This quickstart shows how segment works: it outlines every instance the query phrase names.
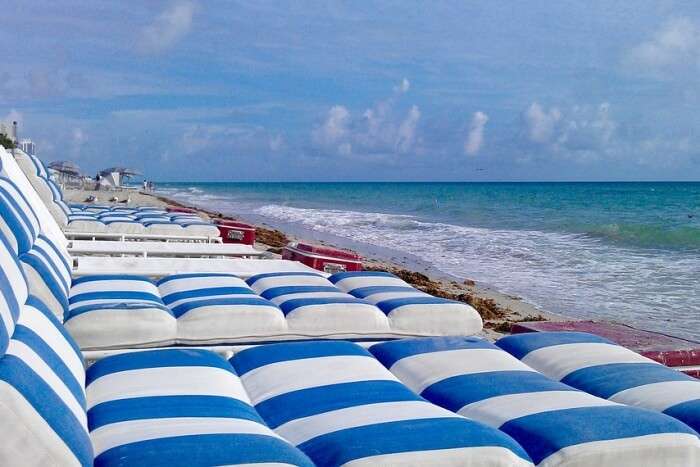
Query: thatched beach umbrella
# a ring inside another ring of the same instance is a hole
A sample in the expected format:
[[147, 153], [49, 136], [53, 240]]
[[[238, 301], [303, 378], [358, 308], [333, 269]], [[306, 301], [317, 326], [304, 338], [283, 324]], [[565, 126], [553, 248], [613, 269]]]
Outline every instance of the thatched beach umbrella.
[[74, 163], [70, 161], [53, 161], [47, 167], [59, 173], [64, 174], [68, 176], [80, 176], [81, 172], [79, 167]]

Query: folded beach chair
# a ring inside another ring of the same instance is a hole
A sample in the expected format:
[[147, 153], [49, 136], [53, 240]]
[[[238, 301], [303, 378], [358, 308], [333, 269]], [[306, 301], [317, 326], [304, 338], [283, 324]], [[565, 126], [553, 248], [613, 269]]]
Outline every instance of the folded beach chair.
[[[129, 208], [117, 208], [93, 210], [86, 210], [85, 207], [73, 208], [64, 203], [62, 190], [48, 177], [48, 173], [42, 162], [35, 156], [30, 156], [19, 150], [14, 151], [17, 164], [31, 185], [37, 192], [41, 200], [47, 207], [49, 212], [67, 236], [78, 238], [115, 238], [126, 237], [139, 239], [154, 238], [158, 239], [209, 240], [219, 238], [219, 231], [215, 225], [200, 218], [190, 216], [186, 218], [179, 214], [160, 213], [159, 218], [148, 217], [142, 220]], [[3, 164], [8, 163], [7, 159], [12, 157], [4, 151]]]
[[532, 465], [523, 449], [506, 434], [433, 405], [412, 392], [402, 384], [364, 349], [356, 344], [341, 341], [310, 342], [263, 345], [237, 352], [231, 360], [254, 406], [268, 426], [307, 454], [317, 466], [429, 465], [452, 466], [470, 466], [479, 465], [516, 467]]
[[337, 273], [329, 277], [329, 281], [342, 290], [358, 298], [363, 299], [375, 305], [385, 313], [394, 329], [402, 329], [412, 333], [418, 324], [423, 332], [430, 332], [435, 335], [469, 335], [477, 332], [484, 326], [480, 315], [468, 304], [436, 297], [417, 289], [391, 273], [371, 271]]
[[498, 429], [512, 436], [525, 450], [537, 466], [616, 467], [696, 465], [700, 462], [700, 439], [691, 428], [671, 417], [649, 410], [626, 406], [600, 398], [547, 378], [489, 342], [479, 338], [459, 337], [444, 337], [401, 340], [376, 344], [370, 347], [370, 352], [407, 386], [428, 400], [449, 410]]
[[496, 344], [528, 365], [551, 378], [608, 400], [658, 411], [674, 417], [700, 432], [700, 381], [679, 371], [672, 369], [596, 335], [579, 332], [538, 332], [513, 335], [502, 338]]

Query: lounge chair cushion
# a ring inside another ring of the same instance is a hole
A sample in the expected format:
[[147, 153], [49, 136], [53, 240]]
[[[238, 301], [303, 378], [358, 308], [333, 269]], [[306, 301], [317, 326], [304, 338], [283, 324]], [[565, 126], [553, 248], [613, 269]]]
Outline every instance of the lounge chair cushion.
[[154, 235], [174, 235], [178, 236], [187, 235], [191, 235], [191, 233], [185, 230], [183, 227], [168, 220], [142, 220], [141, 222], [144, 226], [147, 233]]
[[47, 178], [47, 183], [51, 191], [53, 198], [53, 200], [56, 204], [63, 212], [67, 216], [71, 214], [72, 212], [69, 206], [65, 202], [63, 198], [63, 194], [59, 186], [52, 180]]
[[39, 233], [40, 229], [39, 221], [36, 214], [25, 197], [15, 183], [4, 177], [0, 177], [0, 230], [13, 249], [16, 254], [21, 254], [27, 252], [31, 248]]
[[102, 222], [96, 218], [92, 218], [84, 217], [80, 216], [80, 217], [69, 218], [67, 225], [67, 231], [72, 232], [81, 232], [102, 233], [107, 231], [107, 226]]
[[123, 348], [133, 345], [148, 346], [173, 344], [176, 337], [176, 321], [170, 310], [163, 304], [156, 286], [147, 277], [124, 275], [97, 275], [79, 278], [74, 281], [69, 296], [69, 312], [65, 322], [66, 327], [82, 349], [105, 348]]
[[422, 399], [402, 384], [364, 349], [354, 343], [338, 341], [308, 342], [273, 344], [249, 348], [238, 353], [231, 359], [255, 407], [268, 425], [303, 451], [318, 465], [342, 465], [349, 463], [354, 466], [387, 465], [462, 465], [531, 466], [527, 455], [517, 443], [503, 433], [440, 408]]
[[40, 299], [54, 314], [62, 323], [68, 308], [68, 296], [71, 284], [71, 269], [69, 261], [54, 244], [46, 237], [40, 235], [30, 251], [19, 257], [27, 282], [29, 293]]
[[388, 320], [382, 312], [370, 303], [347, 294], [337, 288], [321, 275], [313, 273], [267, 273], [251, 277], [247, 282], [258, 294], [279, 306], [286, 317], [290, 332], [306, 335], [335, 335], [339, 337], [346, 336], [374, 334], [387, 334], [390, 330]]
[[658, 363], [601, 337], [592, 334], [579, 332], [539, 332], [508, 336], [500, 339], [496, 344], [525, 363], [551, 378], [603, 398], [620, 403], [646, 408], [662, 412], [679, 419], [700, 433], [700, 380], [696, 379]]
[[76, 465], [91, 466], [93, 460], [92, 447], [88, 435], [85, 409], [84, 372], [81, 355], [77, 348], [53, 314], [35, 298], [31, 297], [22, 308], [19, 320], [6, 354], [0, 360], [0, 431], [3, 435], [0, 457], [0, 465]]
[[5, 353], [19, 317], [21, 307], [25, 302], [28, 296], [28, 291], [24, 276], [19, 262], [11, 246], [0, 231], [0, 357]]
[[141, 234], [146, 232], [146, 228], [132, 216], [110, 212], [98, 215], [98, 220], [106, 225], [106, 231], [111, 233], [134, 234]]
[[255, 336], [275, 336], [287, 332], [287, 325], [281, 310], [271, 302], [260, 297], [241, 279], [231, 274], [180, 274], [169, 276], [160, 280], [157, 285], [163, 301], [170, 309], [177, 320], [179, 342], [212, 343], [239, 340]]
[[63, 205], [55, 201], [52, 183], [47, 179], [36, 176], [28, 176], [30, 182], [37, 192], [49, 211], [56, 221], [61, 227], [66, 227], [68, 223], [68, 215], [64, 209]]
[[373, 345], [369, 350], [403, 382], [426, 399], [452, 411], [499, 429], [510, 435], [524, 447], [536, 465], [573, 465], [581, 467], [616, 466], [639, 466], [693, 465], [694, 459], [700, 459], [700, 439], [684, 424], [668, 416], [647, 410], [626, 406], [602, 399], [547, 378], [489, 342], [479, 338], [459, 337], [441, 337], [401, 340]]
[[188, 235], [215, 238], [220, 236], [220, 233], [218, 227], [208, 222], [200, 220], [200, 221], [180, 223], [184, 230]]
[[250, 404], [248, 397], [232, 367], [220, 356], [204, 350], [176, 350], [172, 349], [129, 353], [103, 358], [88, 369], [87, 395], [89, 411], [90, 433], [95, 450], [95, 466], [130, 465], [250, 465], [255, 464], [313, 466], [307, 457], [267, 427]]
[[345, 292], [374, 304], [387, 315], [392, 329], [414, 334], [433, 335], [465, 335], [476, 334], [482, 330], [483, 322], [477, 311], [466, 303], [435, 297], [413, 287], [401, 279], [387, 272], [362, 271], [339, 273], [329, 277], [329, 281]]
[[26, 154], [23, 151], [15, 150], [14, 155], [16, 162], [25, 174], [29, 175], [29, 174], [40, 177], [48, 178], [48, 172], [45, 166], [41, 160], [35, 156]]

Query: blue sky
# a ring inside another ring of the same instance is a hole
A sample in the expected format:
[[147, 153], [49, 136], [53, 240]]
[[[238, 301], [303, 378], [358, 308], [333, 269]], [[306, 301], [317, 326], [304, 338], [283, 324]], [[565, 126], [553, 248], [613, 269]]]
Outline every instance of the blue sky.
[[23, 135], [33, 137], [44, 160], [74, 160], [87, 172], [113, 165], [133, 166], [159, 180], [699, 180], [700, 168], [700, 4], [696, 1], [560, 1], [311, 2], [156, 0], [142, 2], [6, 0], [0, 7], [3, 15], [15, 21], [0, 28], [0, 121], [20, 120]]

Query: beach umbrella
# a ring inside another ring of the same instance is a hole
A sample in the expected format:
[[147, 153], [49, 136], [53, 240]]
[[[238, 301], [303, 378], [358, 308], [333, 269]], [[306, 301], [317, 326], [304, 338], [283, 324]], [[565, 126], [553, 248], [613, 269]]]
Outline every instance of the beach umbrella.
[[64, 174], [71, 176], [79, 176], [81, 172], [79, 167], [74, 163], [70, 161], [53, 161], [47, 167], [59, 173]]
[[119, 173], [122, 177], [126, 177], [141, 176], [142, 174], [141, 172], [135, 169], [128, 168], [122, 167], [111, 167], [100, 171], [101, 176], [108, 175], [112, 173]]

